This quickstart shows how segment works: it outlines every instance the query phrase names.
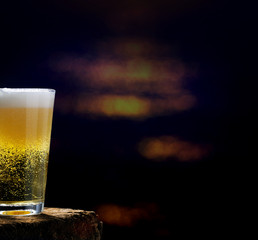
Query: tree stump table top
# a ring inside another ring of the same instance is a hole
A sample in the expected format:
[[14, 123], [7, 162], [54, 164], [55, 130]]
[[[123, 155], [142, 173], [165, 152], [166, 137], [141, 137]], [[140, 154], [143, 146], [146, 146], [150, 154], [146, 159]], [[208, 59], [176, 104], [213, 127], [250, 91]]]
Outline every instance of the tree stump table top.
[[28, 216], [0, 216], [0, 240], [100, 240], [102, 231], [102, 223], [93, 211], [76, 210], [72, 209], [54, 208], [45, 208], [42, 214], [38, 215]]

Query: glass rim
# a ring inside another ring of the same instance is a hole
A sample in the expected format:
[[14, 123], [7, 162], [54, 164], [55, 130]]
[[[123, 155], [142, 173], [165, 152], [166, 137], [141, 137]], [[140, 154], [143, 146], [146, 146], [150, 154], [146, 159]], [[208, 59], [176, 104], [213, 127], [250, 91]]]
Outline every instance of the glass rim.
[[55, 93], [56, 91], [55, 89], [45, 88], [0, 88], [0, 91], [8, 93], [33, 93], [42, 92], [40, 93], [44, 92]]

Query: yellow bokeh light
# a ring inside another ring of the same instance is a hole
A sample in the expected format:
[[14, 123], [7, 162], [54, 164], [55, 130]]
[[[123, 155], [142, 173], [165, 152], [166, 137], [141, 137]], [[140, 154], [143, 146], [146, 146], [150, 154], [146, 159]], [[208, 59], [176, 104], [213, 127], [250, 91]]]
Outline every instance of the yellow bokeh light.
[[149, 113], [149, 105], [147, 101], [133, 96], [106, 96], [102, 98], [101, 99], [101, 112], [109, 116], [139, 116], [144, 116]]
[[82, 96], [78, 101], [75, 106], [75, 111], [79, 113], [86, 113], [88, 112], [97, 115], [107, 116], [112, 117], [124, 117], [135, 118], [144, 117], [148, 115], [150, 110], [150, 104], [148, 99], [141, 98], [133, 96], [104, 95], [97, 97], [86, 97]]

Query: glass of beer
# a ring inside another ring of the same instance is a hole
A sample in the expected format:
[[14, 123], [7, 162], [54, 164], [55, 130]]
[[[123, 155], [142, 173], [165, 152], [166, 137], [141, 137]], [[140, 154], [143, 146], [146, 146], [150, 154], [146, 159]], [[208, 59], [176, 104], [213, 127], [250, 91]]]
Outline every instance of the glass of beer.
[[55, 90], [49, 89], [21, 88], [0, 88], [0, 215], [9, 215], [14, 216], [33, 215], [41, 213], [44, 207], [45, 192], [46, 184], [52, 122], [53, 110], [55, 95]]

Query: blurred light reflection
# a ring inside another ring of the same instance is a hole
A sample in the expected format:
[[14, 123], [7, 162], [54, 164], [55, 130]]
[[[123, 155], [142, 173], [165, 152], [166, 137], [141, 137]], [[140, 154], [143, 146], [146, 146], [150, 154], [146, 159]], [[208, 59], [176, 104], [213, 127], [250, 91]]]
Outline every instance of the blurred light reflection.
[[[69, 81], [75, 81], [76, 85], [80, 87], [81, 94], [74, 96], [64, 96], [64, 98], [76, 98], [76, 105], [69, 109], [69, 103], [65, 111], [75, 111], [82, 114], [93, 114], [111, 117], [115, 116], [120, 117], [137, 118], [148, 117], [182, 111], [192, 108], [196, 103], [196, 99], [190, 91], [186, 87], [185, 79], [193, 73], [180, 60], [166, 57], [165, 51], [166, 47], [155, 44], [142, 39], [114, 39], [104, 44], [100, 44], [101, 53], [94, 59], [90, 61], [87, 57], [78, 57], [64, 56], [57, 60], [53, 61], [51, 65], [54, 70], [66, 76]], [[56, 104], [58, 109], [64, 109], [63, 103]]]
[[140, 154], [146, 158], [152, 160], [159, 161], [163, 161], [169, 158], [173, 158], [179, 161], [190, 161], [199, 160], [208, 155], [210, 151], [210, 146], [193, 143], [187, 141], [181, 140], [175, 137], [171, 136], [162, 136], [160, 137], [143, 139], [140, 143], [138, 147]]
[[105, 224], [127, 227], [131, 227], [135, 225], [139, 222], [143, 220], [146, 221], [156, 219], [162, 217], [159, 212], [159, 207], [154, 203], [145, 203], [144, 205], [131, 207], [124, 206], [113, 204], [104, 204], [99, 206], [96, 211], [100, 217], [100, 218]]
[[133, 96], [106, 95], [101, 96], [89, 98], [87, 99], [79, 100], [76, 106], [76, 111], [79, 113], [84, 113], [88, 111], [96, 115], [101, 115], [117, 117], [121, 116], [122, 117], [143, 117], [149, 114], [150, 109], [150, 105], [149, 100]]

